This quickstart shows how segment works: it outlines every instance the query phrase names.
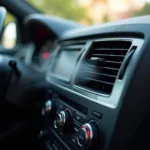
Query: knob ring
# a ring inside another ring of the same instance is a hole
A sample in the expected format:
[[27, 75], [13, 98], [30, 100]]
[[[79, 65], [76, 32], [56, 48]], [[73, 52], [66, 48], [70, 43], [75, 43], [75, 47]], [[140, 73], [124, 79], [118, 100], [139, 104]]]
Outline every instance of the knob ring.
[[[85, 132], [85, 136], [86, 140], [88, 143], [86, 147], [88, 147], [90, 145], [93, 138], [93, 131], [91, 125], [88, 123], [84, 124], [81, 129], [81, 130]], [[84, 147], [85, 146], [80, 143], [79, 138], [77, 138], [77, 139], [77, 142], [80, 147]]]
[[93, 119], [88, 122], [89, 123], [95, 123], [97, 126], [99, 130], [98, 129], [99, 132], [99, 136], [101, 136], [101, 129], [99, 123], [95, 120]]
[[[60, 130], [62, 130], [64, 127], [66, 123], [66, 115], [64, 111], [62, 111], [58, 114], [57, 114], [60, 121], [60, 126], [61, 126]], [[59, 127], [57, 126], [56, 119], [54, 122], [54, 126], [57, 130]]]
[[[54, 122], [54, 127], [57, 129], [58, 128], [56, 124], [56, 119]], [[62, 122], [62, 119], [61, 114], [58, 114], [59, 117]]]
[[[81, 147], [85, 146], [83, 145], [79, 142], [79, 138], [77, 138], [77, 142], [80, 147]], [[86, 129], [84, 128], [80, 129], [84, 131], [86, 135], [86, 140], [88, 138], [86, 133]]]
[[66, 115], [64, 111], [60, 112], [60, 113], [62, 117], [63, 122], [63, 126], [60, 128], [63, 129], [66, 123]]
[[90, 140], [94, 139], [93, 138], [93, 131], [91, 125], [88, 123], [86, 123], [86, 125], [89, 129], [90, 133]]

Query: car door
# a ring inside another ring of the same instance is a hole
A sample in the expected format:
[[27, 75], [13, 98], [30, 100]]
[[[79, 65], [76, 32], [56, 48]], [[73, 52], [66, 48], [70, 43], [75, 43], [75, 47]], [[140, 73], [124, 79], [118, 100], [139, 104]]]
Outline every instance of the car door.
[[32, 44], [24, 42], [23, 43], [22, 37], [20, 33], [20, 25], [19, 27], [20, 22], [15, 15], [9, 12], [7, 12], [7, 14], [3, 29], [1, 33], [0, 40], [0, 54], [12, 56], [20, 60], [22, 60], [26, 58], [27, 50], [28, 49], [32, 48]]

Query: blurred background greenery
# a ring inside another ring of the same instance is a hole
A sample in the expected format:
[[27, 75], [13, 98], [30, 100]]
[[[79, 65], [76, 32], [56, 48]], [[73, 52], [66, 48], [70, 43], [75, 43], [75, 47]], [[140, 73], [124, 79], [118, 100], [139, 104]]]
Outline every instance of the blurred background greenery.
[[[78, 22], [85, 25], [100, 24], [111, 21], [123, 19], [135, 16], [147, 15], [150, 14], [150, 0], [24, 0], [26, 1], [38, 10], [43, 13], [48, 14], [46, 15], [56, 16], [64, 18]], [[12, 31], [14, 31], [10, 28], [6, 34], [2, 39], [3, 46], [6, 48], [11, 48], [15, 46], [16, 41], [14, 40], [15, 38], [15, 32], [13, 35]], [[11, 14], [8, 11], [5, 23], [5, 25], [9, 23], [10, 22], [15, 21], [15, 17]]]
[[[127, 18], [135, 16], [145, 15], [150, 14], [150, 5], [149, 0], [138, 0], [25, 0], [32, 5], [37, 9], [46, 14], [60, 17], [65, 18], [79, 22], [86, 25], [103, 23], [106, 22]], [[12, 15], [8, 13], [7, 18], [5, 24], [15, 19]], [[121, 8], [119, 10], [118, 6], [119, 7]], [[138, 1], [138, 6], [137, 4]], [[118, 12], [117, 10], [118, 7]]]

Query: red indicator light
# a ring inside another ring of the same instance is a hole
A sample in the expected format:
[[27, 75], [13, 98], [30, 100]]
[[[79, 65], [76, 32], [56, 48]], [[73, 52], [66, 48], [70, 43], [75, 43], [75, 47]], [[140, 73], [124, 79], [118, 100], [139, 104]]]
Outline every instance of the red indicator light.
[[45, 59], [49, 59], [50, 54], [48, 52], [44, 52], [42, 55], [43, 58]]
[[68, 111], [70, 111], [70, 109], [68, 108], [65, 109]]
[[82, 125], [84, 126], [80, 127], [86, 131], [86, 134], [89, 138], [91, 136], [91, 132], [85, 127], [87, 126]]
[[91, 135], [89, 129], [87, 132], [87, 136], [90, 137]]

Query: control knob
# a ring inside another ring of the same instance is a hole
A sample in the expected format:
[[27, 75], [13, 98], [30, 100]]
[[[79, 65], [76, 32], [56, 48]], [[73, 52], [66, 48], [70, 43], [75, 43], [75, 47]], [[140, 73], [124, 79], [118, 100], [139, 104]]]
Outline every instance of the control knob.
[[55, 103], [53, 100], [47, 100], [44, 105], [42, 109], [42, 115], [49, 120], [52, 120], [54, 117], [56, 112], [56, 108]]
[[85, 148], [90, 147], [92, 147], [92, 150], [95, 145], [96, 147], [96, 143], [100, 140], [100, 130], [98, 124], [94, 121], [90, 121], [90, 122], [83, 124], [81, 128], [78, 133], [77, 140], [77, 144], [78, 142], [79, 147]]
[[72, 123], [71, 117], [71, 113], [69, 109], [64, 110], [66, 111], [62, 111], [56, 115], [56, 118], [54, 122], [54, 127], [59, 130], [62, 131], [70, 131], [71, 127], [72, 127], [71, 123]]

